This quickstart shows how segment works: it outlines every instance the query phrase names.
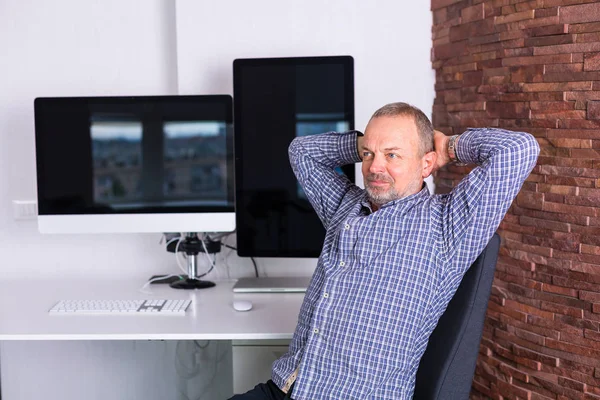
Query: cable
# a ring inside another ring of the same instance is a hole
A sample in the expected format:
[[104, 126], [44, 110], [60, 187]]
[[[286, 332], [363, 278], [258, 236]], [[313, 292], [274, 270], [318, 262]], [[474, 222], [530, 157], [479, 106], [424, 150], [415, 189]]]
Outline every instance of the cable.
[[197, 278], [201, 278], [209, 274], [214, 268], [214, 264], [213, 264], [208, 271], [202, 274], [197, 276]]
[[[258, 279], [259, 275], [257, 265], [255, 259], [254, 261], [254, 257], [250, 257], [250, 258], [253, 263], [254, 268], [255, 272], [255, 275]], [[233, 250], [237, 250], [237, 248], [224, 243], [222, 243], [222, 246]]]
[[222, 262], [225, 268], [227, 276], [227, 279], [229, 280], [231, 279], [230, 272], [230, 267], [228, 263], [228, 257], [230, 253], [231, 255], [231, 250], [226, 251], [228, 252], [223, 251], [221, 254], [222, 254]]
[[227, 246], [230, 248], [228, 252], [223, 251], [222, 254], [222, 260], [224, 265], [226, 269], [227, 277], [228, 280], [232, 279], [231, 278], [230, 270], [231, 270], [230, 266], [228, 262], [228, 259], [232, 252], [231, 247], [232, 246], [229, 246], [225, 243], [228, 239], [235, 231], [222, 236], [220, 239], [220, 242], [222, 246]]
[[[219, 364], [223, 362], [230, 354], [231, 347], [227, 345], [228, 341], [223, 344], [219, 341], [206, 341], [205, 345], [200, 344], [199, 341], [178, 341], [176, 346], [175, 363], [175, 368], [178, 375], [181, 379], [188, 381], [194, 379], [197, 383], [201, 370], [207, 370], [205, 363], [199, 362], [199, 358], [203, 353], [213, 360], [213, 366], [210, 375], [203, 375], [206, 379], [206, 383], [199, 387], [199, 390], [193, 390], [200, 394], [199, 397], [192, 396], [188, 393], [184, 393], [180, 387], [179, 393], [187, 399], [193, 398], [200, 400], [210, 393], [208, 389], [214, 386], [218, 371]], [[186, 358], [188, 362], [183, 362]], [[211, 352], [211, 347], [214, 348]]]
[[[167, 248], [169, 244], [177, 240], [181, 240], [181, 236], [177, 236], [177, 237], [172, 238], [168, 240], [165, 244], [165, 245]], [[162, 240], [161, 240], [159, 244], [162, 244]], [[164, 236], [163, 237], [164, 239]]]
[[200, 345], [199, 340], [194, 340], [193, 343], [200, 349], [205, 349], [210, 345], [210, 341], [208, 340], [206, 340], [206, 345], [203, 345], [205, 346]]
[[[219, 363], [223, 362], [231, 350], [225, 349], [225, 350], [219, 357], [219, 349], [222, 345], [222, 341], [215, 341], [214, 344], [215, 351], [214, 352], [214, 363], [212, 376], [206, 386], [202, 388], [200, 396], [195, 400], [202, 400], [207, 393], [209, 388], [214, 386], [218, 371], [218, 367]], [[206, 346], [207, 348], [211, 343], [209, 340]], [[227, 343], [223, 345], [227, 347]], [[232, 347], [228, 345], [229, 349]]]
[[215, 267], [215, 261], [214, 263], [212, 259], [211, 261], [209, 254], [208, 255], [208, 250], [205, 243], [204, 242], [204, 238], [200, 239], [200, 240], [210, 264], [210, 267], [208, 271], [198, 276], [197, 278], [200, 278], [205, 276], [209, 274]]
[[[165, 245], [168, 249], [168, 245], [173, 242], [177, 240], [178, 242], [176, 246], [174, 251], [176, 262], [181, 271], [185, 274], [188, 274], [186, 269], [183, 265], [182, 266], [178, 257], [178, 250], [179, 246], [183, 239], [183, 236], [180, 232], [179, 236], [169, 239], [166, 243]], [[161, 244], [162, 242], [162, 238], [166, 237], [164, 233], [161, 239]]]
[[[204, 236], [202, 239], [200, 239], [203, 247], [205, 251], [205, 253], [209, 261], [209, 262], [214, 269], [214, 264], [210, 258], [208, 254], [209, 254], [204, 240]], [[204, 235], [209, 238], [210, 241], [210, 237], [208, 235]]]
[[257, 265], [253, 257], [250, 257], [253, 263], [254, 268], [255, 272], [255, 277], [257, 277], [258, 279], [259, 275]]
[[[188, 273], [186, 266], [182, 265], [179, 255], [179, 249], [180, 245], [185, 239], [185, 233], [179, 233], [179, 236], [170, 239], [166, 242], [165, 246], [167, 246], [171, 243], [177, 240], [177, 243], [174, 250], [174, 254], [176, 263], [179, 268], [183, 273], [186, 277]], [[191, 278], [198, 278], [203, 277], [210, 273], [215, 267], [216, 261], [216, 255], [212, 261], [209, 255], [208, 256], [208, 251], [203, 239], [200, 239], [196, 233], [196, 238], [200, 240], [204, 249], [206, 255], [209, 261], [210, 267], [208, 271], [196, 277], [188, 277]], [[168, 275], [162, 275], [152, 279], [147, 282], [139, 289], [142, 293], [148, 294], [152, 294], [154, 293], [145, 290], [146, 287], [153, 282], [162, 279], [164, 279], [175, 276], [182, 278], [181, 274], [170, 274]], [[164, 233], [159, 243], [162, 243], [165, 237]], [[184, 259], [188, 259], [185, 253], [181, 253]]]
[[222, 233], [218, 233], [215, 237], [212, 238], [208, 237], [213, 241], [222, 241], [231, 235], [236, 232], [235, 229], [234, 231]]
[[171, 274], [164, 276], [165, 275], [158, 276], [154, 278], [147, 281], [139, 290], [141, 292], [147, 294], [154, 294], [153, 292], [145, 290], [148, 285], [155, 281], [165, 279], [176, 276], [181, 278], [181, 275], [177, 274]]
[[180, 234], [178, 243], [177, 244], [174, 251], [175, 255], [176, 262], [178, 266], [183, 272], [183, 273], [187, 275], [188, 272], [186, 268], [182, 265], [181, 266], [180, 260], [178, 256], [178, 249], [181, 243], [184, 239], [184, 235], [182, 234]]
[[[167, 275], [161, 275], [147, 281], [139, 290], [141, 292], [145, 294], [155, 294], [151, 291], [147, 291], [146, 288], [153, 282], [164, 279], [177, 276], [181, 279], [181, 274], [169, 274]], [[175, 254], [177, 263], [181, 270], [185, 273], [187, 273], [181, 265], [177, 256], [177, 251], [180, 244], [182, 240], [182, 236], [180, 233], [180, 236], [169, 239], [165, 244], [166, 248], [171, 243], [177, 240], [178, 242], [175, 249]], [[166, 237], [166, 234], [163, 234], [159, 243], [161, 245]]]
[[[207, 233], [203, 234], [202, 238], [199, 237], [198, 233], [194, 234], [201, 243], [210, 266], [207, 272], [199, 275], [194, 278], [200, 278], [205, 276], [212, 272], [216, 267], [217, 259], [216, 254], [213, 255], [213, 259], [211, 259], [205, 242], [207, 240], [214, 242], [220, 242], [220, 245], [232, 250], [237, 250], [237, 248], [223, 242], [236, 231], [233, 231], [212, 237]], [[185, 234], [180, 232], [180, 236], [168, 240], [166, 244], [167, 245], [177, 240], [178, 241], [174, 251], [177, 265], [182, 272], [187, 275], [188, 273], [187, 269], [181, 262], [179, 254], [179, 247], [182, 241], [185, 240]], [[254, 257], [250, 257], [251, 261], [252, 261], [255, 274], [255, 277], [259, 277], [258, 267]], [[227, 259], [224, 255], [224, 262], [227, 269], [227, 276], [230, 277], [229, 268], [227, 264]], [[187, 255], [183, 252], [181, 256], [187, 259]], [[176, 275], [168, 275], [171, 276], [178, 276]]]
[[[188, 341], [178, 341], [176, 347], [175, 351], [176, 355], [175, 362], [176, 360], [175, 367], [176, 371], [179, 376], [184, 379], [190, 379], [197, 375], [200, 369], [200, 366], [196, 358], [196, 351], [192, 349], [186, 349], [182, 351], [183, 346], [188, 344]], [[188, 361], [190, 361], [191, 366], [186, 365], [183, 361], [183, 356], [187, 356]]]
[[[179, 247], [181, 242], [185, 240], [185, 234], [181, 232], [179, 237], [171, 239], [168, 243], [178, 239], [179, 240], [174, 250], [176, 262], [180, 270], [187, 276], [188, 272], [184, 265], [182, 265], [180, 260], [179, 253]], [[203, 238], [199, 238], [196, 233], [196, 238], [200, 241], [204, 249], [204, 252], [206, 255], [210, 265], [210, 267], [208, 271], [202, 274], [195, 277], [187, 277], [191, 279], [203, 277], [210, 273], [215, 267], [216, 258], [215, 256], [215, 260], [211, 260], [210, 256], [209, 256], [207, 248]], [[185, 253], [181, 253], [184, 258], [187, 259], [187, 255]]]

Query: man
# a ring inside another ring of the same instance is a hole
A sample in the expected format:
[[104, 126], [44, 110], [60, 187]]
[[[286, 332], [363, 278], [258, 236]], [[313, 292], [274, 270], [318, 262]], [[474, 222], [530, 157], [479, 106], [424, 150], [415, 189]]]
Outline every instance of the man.
[[[294, 172], [327, 230], [322, 252], [301, 308], [297, 327], [288, 352], [273, 364], [272, 379], [244, 395], [234, 396], [234, 400], [291, 398], [296, 400], [355, 399], [412, 399], [417, 368], [431, 334], [468, 268], [486, 246], [537, 160], [539, 145], [530, 134], [490, 128], [470, 129], [461, 135], [450, 137], [434, 130], [428, 118], [419, 110], [405, 103], [393, 103], [378, 109], [370, 120], [363, 136], [360, 132], [333, 133], [297, 138], [291, 143], [289, 153]], [[450, 194], [431, 195], [422, 181], [430, 174], [450, 162], [474, 163], [478, 165]], [[362, 161], [365, 191], [334, 171], [334, 167]]]

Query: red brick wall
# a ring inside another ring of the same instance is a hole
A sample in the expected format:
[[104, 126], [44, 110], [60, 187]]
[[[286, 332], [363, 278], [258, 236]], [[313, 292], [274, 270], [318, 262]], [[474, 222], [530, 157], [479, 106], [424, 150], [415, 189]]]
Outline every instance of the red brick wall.
[[[433, 26], [433, 66], [436, 71], [436, 97], [433, 109], [433, 124], [447, 134], [461, 133], [467, 127], [492, 126], [531, 132], [538, 140], [542, 148], [538, 163], [498, 230], [503, 241], [487, 315], [472, 394], [472, 399], [600, 399], [600, 34], [600, 2], [587, 0], [432, 0]], [[450, 166], [437, 174], [436, 183], [442, 192], [453, 187], [468, 169]]]

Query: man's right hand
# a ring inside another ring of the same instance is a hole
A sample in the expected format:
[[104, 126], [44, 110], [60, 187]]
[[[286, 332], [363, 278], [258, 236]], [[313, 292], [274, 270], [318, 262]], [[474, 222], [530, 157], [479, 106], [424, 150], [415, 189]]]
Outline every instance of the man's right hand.
[[364, 135], [357, 135], [357, 151], [359, 156], [362, 162], [363, 156], [363, 149]]

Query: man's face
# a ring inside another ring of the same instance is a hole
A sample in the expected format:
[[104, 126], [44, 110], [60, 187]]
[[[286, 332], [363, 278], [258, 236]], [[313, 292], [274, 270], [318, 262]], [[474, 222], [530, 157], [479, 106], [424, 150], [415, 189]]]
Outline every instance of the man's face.
[[376, 208], [388, 202], [416, 193], [421, 189], [423, 181], [423, 163], [419, 148], [419, 138], [416, 126], [412, 117], [402, 116], [386, 116], [371, 119], [366, 128], [363, 143], [363, 148], [358, 150], [363, 158], [362, 171], [364, 179], [364, 184], [371, 202]]

